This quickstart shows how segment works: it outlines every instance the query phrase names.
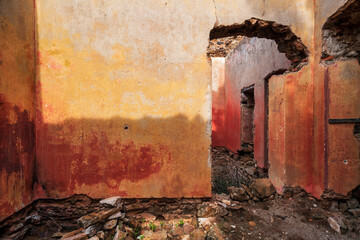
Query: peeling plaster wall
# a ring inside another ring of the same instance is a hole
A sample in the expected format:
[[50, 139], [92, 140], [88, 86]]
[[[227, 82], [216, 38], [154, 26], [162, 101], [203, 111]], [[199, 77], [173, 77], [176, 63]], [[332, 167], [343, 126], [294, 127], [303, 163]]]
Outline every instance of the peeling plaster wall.
[[300, 186], [315, 196], [320, 198], [325, 188], [339, 194], [346, 194], [360, 184], [359, 177], [360, 173], [359, 144], [350, 130], [354, 128], [354, 124], [342, 125], [332, 125], [328, 123], [329, 118], [359, 118], [358, 106], [360, 106], [358, 72], [359, 66], [354, 60], [342, 62], [337, 62], [333, 65], [325, 66], [320, 62], [322, 47], [322, 27], [328, 18], [346, 3], [350, 3], [354, 1], [325, 1], [319, 0], [314, 2], [314, 34], [313, 41], [310, 46], [310, 64], [296, 73], [292, 73], [285, 76], [275, 76], [270, 79], [270, 91], [273, 95], [269, 99], [270, 109], [270, 121], [279, 122], [278, 126], [270, 124], [269, 134], [272, 139], [269, 144], [270, 171], [268, 175], [280, 193], [283, 186]]
[[34, 10], [32, 1], [24, 0], [16, 0], [12, 1], [0, 0], [0, 220], [9, 215], [15, 210], [19, 209], [31, 201], [35, 153], [35, 137], [34, 124], [35, 112], [34, 81], [35, 77], [34, 50]]
[[[334, 190], [334, 192], [346, 195], [350, 191], [356, 188], [360, 183], [360, 142], [354, 137], [354, 128], [355, 124], [328, 124], [328, 131], [328, 188]], [[328, 119], [360, 118], [360, 67], [358, 61], [355, 59], [347, 61], [339, 61], [327, 68], [324, 80], [328, 82], [328, 99], [329, 103], [328, 110]]]
[[305, 66], [300, 71], [279, 76], [273, 76], [269, 81], [269, 160], [270, 166], [269, 173], [269, 177], [278, 191], [281, 192], [284, 185], [289, 186], [300, 186], [309, 192], [315, 193], [314, 177], [313, 173], [314, 169], [314, 164], [317, 160], [313, 160], [313, 95], [311, 81], [312, 80], [310, 66]]
[[40, 69], [37, 87], [38, 93], [39, 124], [37, 128], [37, 147], [38, 175], [45, 197], [64, 197], [76, 193], [84, 193], [94, 197], [117, 195], [125, 197], [202, 197], [211, 195], [209, 153], [211, 130], [211, 106], [210, 67], [205, 54], [209, 32], [214, 22], [213, 5], [206, 1], [197, 3], [165, 1], [37, 1]]
[[223, 145], [233, 151], [241, 150], [241, 90], [254, 84], [254, 95], [255, 99], [254, 120], [255, 126], [254, 151], [255, 159], [260, 167], [264, 167], [265, 154], [265, 129], [264, 122], [266, 119], [265, 92], [266, 84], [264, 79], [269, 74], [280, 69], [288, 69], [292, 63], [286, 58], [284, 53], [280, 53], [277, 48], [277, 44], [273, 40], [257, 38], [250, 38], [244, 37], [237, 48], [233, 52], [229, 54], [226, 60], [225, 77], [226, 106], [225, 109], [225, 131], [226, 139]]
[[[333, 118], [359, 118], [360, 114], [359, 110], [360, 102], [359, 92], [360, 90], [359, 63], [354, 59], [340, 60], [330, 65], [325, 65], [321, 64], [315, 65], [315, 71], [318, 76], [318, 91], [323, 97], [319, 99], [320, 94], [314, 96], [318, 107], [324, 106], [323, 111], [318, 111], [317, 117], [323, 116], [324, 121], [323, 126], [325, 130], [323, 137], [326, 149], [318, 152], [323, 152], [325, 169], [324, 184], [325, 188], [332, 190], [336, 193], [345, 194], [357, 187], [360, 183], [360, 145], [353, 134], [354, 124], [328, 124], [328, 119]], [[316, 41], [318, 48], [316, 49], [317, 59], [320, 59], [322, 42], [322, 27], [333, 14], [344, 7], [348, 7], [351, 11], [355, 8], [350, 5], [359, 0], [351, 0], [333, 1], [329, 2], [322, 0], [317, 1], [317, 23], [315, 27]], [[355, 12], [355, 20], [357, 14]], [[358, 42], [353, 42], [358, 45]]]
[[[272, 21], [289, 26], [310, 50], [310, 64], [296, 73], [271, 78], [274, 111], [271, 119], [273, 123], [272, 160], [270, 176], [280, 192], [283, 185], [300, 185], [316, 196], [320, 196], [326, 187], [332, 187], [338, 192], [345, 192], [357, 182], [346, 183], [346, 188], [339, 188], [340, 180], [325, 160], [328, 152], [323, 149], [326, 141], [326, 91], [324, 83], [325, 67], [319, 64], [321, 53], [321, 26], [346, 1], [328, 0], [309, 1], [305, 0], [212, 0], [190, 1], [186, 0], [138, 1], [93, 0], [87, 1], [72, 1], [20, 0], [10, 1], [0, 0], [1, 38], [0, 92], [1, 96], [1, 127], [5, 132], [1, 136], [1, 162], [0, 215], [5, 216], [32, 200], [41, 197], [65, 197], [75, 193], [86, 193], [93, 197], [116, 195], [127, 197], [197, 197], [210, 196], [210, 175], [209, 150], [211, 134], [211, 72], [206, 55], [209, 33], [215, 24], [230, 25], [254, 17]], [[333, 67], [329, 72], [334, 85], [346, 78]], [[34, 165], [34, 121], [36, 117], [36, 169]], [[352, 149], [356, 145], [347, 135], [346, 140]], [[306, 124], [306, 131], [300, 128], [288, 130], [299, 126], [295, 123]], [[352, 63], [343, 63], [351, 69], [358, 68]], [[37, 78], [35, 91], [34, 86], [35, 69]], [[33, 2], [36, 6], [36, 22], [35, 17]], [[297, 150], [296, 145], [302, 144], [307, 142]], [[34, 45], [38, 53], [34, 57]], [[356, 163], [350, 172], [356, 171]]]

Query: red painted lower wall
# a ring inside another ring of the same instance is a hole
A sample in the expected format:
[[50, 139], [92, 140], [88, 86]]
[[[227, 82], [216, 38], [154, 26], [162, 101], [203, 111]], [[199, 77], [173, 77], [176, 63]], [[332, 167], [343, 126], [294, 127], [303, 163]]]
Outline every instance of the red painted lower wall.
[[13, 1], [2, 1], [0, 4], [0, 220], [1, 220], [32, 201], [32, 190], [35, 179], [35, 127], [34, 118], [35, 114], [34, 83], [35, 76], [34, 61], [34, 14], [33, 1], [23, 0], [15, 0]]
[[225, 81], [225, 58], [221, 57], [212, 58], [212, 117], [212, 146], [224, 146], [225, 139], [226, 135], [225, 130], [226, 130], [225, 125], [225, 104], [226, 100], [225, 87], [224, 85]]

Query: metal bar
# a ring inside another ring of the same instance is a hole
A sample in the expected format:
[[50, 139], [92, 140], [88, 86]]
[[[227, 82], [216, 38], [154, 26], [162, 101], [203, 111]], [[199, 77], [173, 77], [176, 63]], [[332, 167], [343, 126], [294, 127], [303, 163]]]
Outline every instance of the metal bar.
[[340, 124], [355, 123], [360, 123], [360, 118], [358, 119], [329, 119], [329, 124]]

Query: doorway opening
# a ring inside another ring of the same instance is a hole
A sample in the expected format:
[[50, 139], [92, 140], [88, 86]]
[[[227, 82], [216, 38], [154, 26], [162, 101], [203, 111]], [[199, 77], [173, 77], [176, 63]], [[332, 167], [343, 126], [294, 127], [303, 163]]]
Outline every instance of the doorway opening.
[[241, 24], [235, 24], [228, 26], [216, 26], [211, 30], [209, 45], [207, 51], [208, 60], [212, 67], [212, 177], [213, 189], [215, 193], [227, 192], [227, 186], [243, 187], [257, 178], [266, 178], [268, 169], [270, 166], [268, 153], [269, 131], [268, 121], [269, 113], [269, 82], [272, 76], [283, 74], [288, 71], [297, 71], [308, 63], [308, 50], [299, 38], [293, 33], [289, 27], [275, 22], [252, 18]]
[[242, 89], [241, 100], [241, 120], [242, 130], [241, 137], [242, 135], [241, 144], [242, 150], [245, 152], [253, 152], [254, 146], [255, 125], [254, 120], [255, 97], [254, 96], [254, 85], [249, 86], [251, 87], [247, 87]]

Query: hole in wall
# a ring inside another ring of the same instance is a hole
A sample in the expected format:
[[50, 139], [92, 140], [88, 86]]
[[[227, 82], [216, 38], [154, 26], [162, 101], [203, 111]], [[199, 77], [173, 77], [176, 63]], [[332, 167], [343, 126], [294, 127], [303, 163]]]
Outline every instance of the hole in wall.
[[335, 60], [339, 59], [356, 58], [360, 62], [360, 16], [360, 1], [354, 0], [350, 0], [342, 6], [338, 11], [328, 18], [322, 29], [322, 55], [321, 60], [327, 64], [332, 64]]
[[[248, 87], [241, 86], [240, 93], [235, 95], [240, 97], [231, 101], [238, 101], [229, 103], [228, 100], [224, 95], [225, 100], [218, 100], [222, 98], [222, 94], [226, 95], [228, 87], [227, 83], [222, 83], [223, 85], [213, 91], [212, 102], [213, 100], [213, 133], [216, 137], [217, 144], [222, 141], [223, 145], [215, 145], [213, 140], [213, 146], [212, 153], [213, 157], [212, 172], [212, 178], [213, 190], [216, 192], [226, 192], [228, 186], [237, 186], [245, 180], [241, 178], [247, 175], [242, 171], [242, 167], [236, 168], [234, 162], [225, 162], [220, 159], [229, 159], [222, 153], [229, 151], [231, 156], [238, 155], [226, 149], [229, 140], [228, 136], [222, 137], [226, 140], [219, 140], [218, 133], [223, 134], [232, 134], [235, 130], [225, 127], [234, 124], [234, 116], [230, 114], [228, 118], [226, 116], [226, 109], [221, 109], [222, 104], [236, 105], [240, 103], [241, 107], [240, 112], [241, 123], [248, 122], [248, 124], [242, 124], [235, 132], [239, 131], [240, 138], [235, 140], [237, 145], [239, 140], [241, 146], [241, 150], [237, 149], [240, 159], [251, 159], [246, 163], [252, 163], [257, 167], [256, 159], [254, 158], [255, 120], [254, 112], [255, 104], [255, 86], [251, 83], [247, 84]], [[260, 38], [274, 40], [279, 53], [284, 53], [287, 59], [290, 60], [291, 66], [281, 66], [281, 69], [271, 69], [270, 72], [265, 72], [263, 77], [266, 85], [271, 76], [283, 74], [290, 71], [298, 71], [308, 63], [308, 59], [309, 51], [299, 38], [291, 31], [290, 27], [274, 22], [253, 18], [243, 22], [242, 24], [235, 24], [227, 26], [220, 25], [213, 28], [210, 33], [207, 54], [208, 60], [211, 66], [217, 66], [216, 72], [223, 61], [226, 64], [234, 50], [244, 41], [248, 38]], [[259, 151], [264, 151], [264, 167], [260, 172], [266, 172], [262, 177], [267, 177], [267, 170], [270, 165], [267, 158], [268, 154], [267, 115], [267, 106], [268, 100], [265, 100], [265, 106], [263, 110], [265, 115], [264, 124], [264, 149]], [[213, 82], [217, 82], [221, 81], [217, 72], [213, 73]], [[220, 58], [224, 58], [224, 60], [214, 59], [215, 65], [211, 65], [212, 58]], [[265, 86], [264, 95], [268, 95], [268, 90]], [[224, 81], [226, 81], [227, 69], [224, 69], [225, 73]], [[244, 135], [248, 135], [249, 139], [244, 138]], [[228, 123], [225, 119], [231, 118]], [[219, 117], [219, 112], [224, 114]], [[248, 134], [243, 134], [244, 129]], [[219, 130], [222, 126], [225, 129]], [[247, 114], [243, 113], [248, 110]]]
[[268, 21], [255, 18], [252, 18], [245, 21], [241, 24], [235, 24], [226, 26], [222, 25], [214, 27], [210, 32], [210, 41], [207, 52], [209, 58], [214, 57], [224, 57], [238, 45], [244, 36], [249, 37], [253, 37], [271, 39], [277, 43], [279, 52], [284, 53], [291, 62], [293, 71], [299, 70], [304, 65], [308, 62], [308, 58], [309, 52], [306, 46], [302, 42], [300, 38], [293, 33], [289, 26], [279, 24], [273, 21]]

